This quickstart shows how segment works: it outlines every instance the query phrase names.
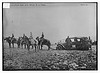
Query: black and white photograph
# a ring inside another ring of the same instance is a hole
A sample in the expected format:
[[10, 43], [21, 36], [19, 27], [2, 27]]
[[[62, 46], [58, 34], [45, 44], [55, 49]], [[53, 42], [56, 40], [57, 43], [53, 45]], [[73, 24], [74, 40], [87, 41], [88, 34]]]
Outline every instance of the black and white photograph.
[[97, 19], [98, 11], [97, 13], [98, 3], [96, 2], [2, 2], [2, 63], [3, 71], [31, 71], [80, 71], [90, 71], [90, 70], [94, 71], [98, 70], [98, 21], [98, 17]]

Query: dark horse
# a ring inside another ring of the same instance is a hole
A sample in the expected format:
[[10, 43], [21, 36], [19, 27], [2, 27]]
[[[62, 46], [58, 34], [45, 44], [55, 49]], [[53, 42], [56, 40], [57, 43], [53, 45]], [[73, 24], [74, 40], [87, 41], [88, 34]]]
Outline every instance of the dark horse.
[[14, 49], [14, 45], [17, 41], [16, 38], [13, 37], [13, 38], [9, 36], [9, 37], [4, 38], [4, 41], [5, 39], [8, 43], [10, 48], [11, 48], [11, 43]]
[[30, 42], [28, 37], [26, 36], [22, 37], [19, 37], [18, 42], [19, 47], [21, 45], [22, 49], [24, 44], [25, 49], [27, 46], [28, 51], [30, 48]]
[[38, 42], [39, 49], [42, 49], [43, 45], [49, 46], [48, 47], [48, 51], [50, 48], [51, 44], [49, 40], [42, 38], [36, 37], [36, 39]]
[[22, 37], [19, 37], [17, 41], [18, 48], [20, 48], [21, 44]]

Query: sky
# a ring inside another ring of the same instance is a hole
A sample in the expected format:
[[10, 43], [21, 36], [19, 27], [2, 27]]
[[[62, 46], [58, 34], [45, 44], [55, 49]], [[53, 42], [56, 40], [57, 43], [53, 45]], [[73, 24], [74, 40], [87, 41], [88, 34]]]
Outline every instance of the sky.
[[[29, 38], [30, 34], [31, 31], [34, 39], [38, 36], [40, 37], [42, 33], [43, 32], [46, 39], [50, 40], [53, 43], [55, 43], [59, 41], [59, 40], [66, 39], [67, 36], [72, 37], [81, 37], [86, 36], [86, 37], [90, 36], [92, 40], [96, 40], [96, 4], [94, 3], [32, 3], [34, 4], [30, 3], [26, 4], [21, 3], [10, 3], [10, 7], [8, 8], [3, 8], [3, 22], [4, 32], [4, 36], [11, 36], [12, 32], [14, 34], [16, 38], [25, 34], [26, 34]], [[26, 5], [28, 6], [25, 6]]]

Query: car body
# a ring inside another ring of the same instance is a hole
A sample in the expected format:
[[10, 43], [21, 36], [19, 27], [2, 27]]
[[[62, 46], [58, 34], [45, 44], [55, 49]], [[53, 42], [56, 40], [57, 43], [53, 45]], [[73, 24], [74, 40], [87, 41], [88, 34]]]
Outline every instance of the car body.
[[91, 47], [91, 40], [87, 37], [73, 37], [69, 38], [70, 37], [66, 38], [66, 39], [64, 43], [58, 43], [56, 49], [59, 50], [89, 50]]

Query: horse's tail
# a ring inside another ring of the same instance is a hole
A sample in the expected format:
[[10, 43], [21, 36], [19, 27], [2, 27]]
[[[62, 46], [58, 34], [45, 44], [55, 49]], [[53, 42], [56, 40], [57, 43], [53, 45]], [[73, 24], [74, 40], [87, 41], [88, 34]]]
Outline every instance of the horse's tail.
[[50, 46], [51, 46], [51, 42], [49, 41]]
[[51, 47], [51, 43], [48, 39], [48, 46], [50, 50]]
[[48, 50], [52, 49], [51, 48], [51, 43], [48, 39]]

